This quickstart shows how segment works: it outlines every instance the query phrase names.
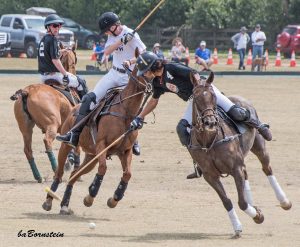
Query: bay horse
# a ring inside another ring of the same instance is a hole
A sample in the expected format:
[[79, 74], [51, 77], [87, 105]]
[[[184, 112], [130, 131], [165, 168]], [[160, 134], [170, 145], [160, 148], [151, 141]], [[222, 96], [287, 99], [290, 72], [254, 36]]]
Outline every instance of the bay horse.
[[[35, 125], [40, 128], [45, 135], [43, 140], [45, 147], [53, 172], [55, 172], [57, 166], [57, 162], [54, 154], [52, 150], [52, 145], [57, 133], [61, 133], [61, 125], [66, 119], [75, 104], [74, 99], [78, 96], [74, 89], [70, 89], [73, 93], [73, 106], [71, 103], [62, 93], [50, 86], [45, 84], [32, 84], [22, 89], [18, 90], [15, 94], [10, 97], [10, 99], [15, 101], [14, 108], [14, 113], [20, 130], [23, 137], [24, 147], [24, 152], [36, 181], [40, 183], [42, 182], [42, 177], [38, 169], [33, 155], [32, 146], [32, 139], [33, 129]], [[71, 73], [76, 74], [75, 66], [76, 66], [77, 59], [75, 51], [75, 46], [71, 49], [65, 49], [62, 53], [61, 61], [66, 70]], [[78, 160], [79, 156], [76, 156], [76, 160]]]
[[[191, 137], [188, 148], [193, 160], [197, 162], [203, 173], [204, 178], [208, 183], [218, 194], [228, 214], [234, 230], [234, 238], [241, 237], [242, 225], [238, 218], [231, 201], [227, 196], [220, 179], [224, 174], [231, 175], [234, 179], [238, 194], [238, 204], [240, 209], [253, 219], [255, 223], [259, 224], [264, 221], [264, 217], [261, 211], [258, 207], [253, 206], [252, 197], [244, 158], [250, 151], [254, 153], [260, 161], [262, 165], [262, 169], [269, 181], [282, 208], [286, 210], [290, 209], [292, 205], [277, 181], [272, 171], [269, 154], [266, 149], [265, 141], [261, 135], [254, 128], [246, 127], [245, 133], [239, 134], [234, 127], [220, 117], [217, 112], [216, 96], [211, 85], [215, 74], [211, 73], [207, 79], [203, 78], [197, 81], [193, 78], [194, 89], [193, 90], [193, 105]], [[228, 97], [235, 103], [247, 109], [257, 117], [256, 109], [246, 100], [240, 97]]]
[[[88, 207], [92, 206], [94, 200], [98, 192], [107, 169], [106, 158], [116, 154], [121, 162], [123, 173], [113, 197], [108, 199], [107, 205], [114, 208], [123, 197], [131, 176], [132, 147], [138, 135], [138, 131], [130, 131], [130, 124], [139, 111], [143, 97], [148, 85], [145, 79], [137, 76], [137, 70], [136, 66], [132, 73], [129, 73], [129, 81], [125, 88], [116, 96], [115, 96], [109, 106], [111, 106], [101, 118], [97, 126], [98, 131], [95, 138], [96, 142], [94, 145], [90, 132], [89, 127], [85, 126], [80, 136], [79, 145], [85, 153], [85, 158], [79, 169], [84, 168], [81, 173], [72, 173], [66, 187], [63, 198], [61, 202], [61, 207], [60, 214], [70, 214], [73, 212], [68, 208], [73, 187], [78, 177], [89, 172], [95, 167], [98, 161], [98, 170], [92, 183], [89, 188], [89, 193], [84, 199], [84, 205]], [[62, 142], [58, 156], [58, 167], [56, 171], [54, 180], [51, 186], [51, 191], [55, 192], [62, 178], [64, 171], [63, 167], [68, 153], [71, 147]], [[68, 118], [63, 125], [62, 131], [65, 133], [70, 129], [75, 120], [74, 115], [79, 108], [78, 106], [72, 110]], [[46, 200], [42, 206], [46, 211], [51, 210], [53, 198], [48, 192]], [[94, 157], [115, 141], [124, 133], [128, 133], [97, 158], [92, 161]], [[89, 162], [91, 162], [88, 167], [82, 168]]]

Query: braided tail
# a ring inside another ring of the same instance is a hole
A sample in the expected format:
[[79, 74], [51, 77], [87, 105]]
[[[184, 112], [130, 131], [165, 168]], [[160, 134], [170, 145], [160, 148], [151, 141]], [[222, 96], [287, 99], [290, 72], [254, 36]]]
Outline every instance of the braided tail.
[[14, 101], [18, 99], [19, 97], [23, 97], [27, 98], [28, 96], [28, 92], [22, 89], [20, 89], [16, 91], [15, 94], [14, 94], [9, 98], [13, 101]]

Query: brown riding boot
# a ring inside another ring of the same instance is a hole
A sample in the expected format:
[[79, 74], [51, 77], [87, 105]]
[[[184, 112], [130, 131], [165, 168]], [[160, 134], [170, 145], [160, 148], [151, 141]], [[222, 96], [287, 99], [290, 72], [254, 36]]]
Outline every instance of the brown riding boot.
[[265, 140], [270, 141], [272, 140], [272, 135], [270, 130], [269, 129], [269, 125], [267, 124], [262, 123], [257, 119], [253, 119], [251, 116], [250, 119], [244, 122], [251, 127], [252, 127], [256, 128], [261, 135], [262, 135]]

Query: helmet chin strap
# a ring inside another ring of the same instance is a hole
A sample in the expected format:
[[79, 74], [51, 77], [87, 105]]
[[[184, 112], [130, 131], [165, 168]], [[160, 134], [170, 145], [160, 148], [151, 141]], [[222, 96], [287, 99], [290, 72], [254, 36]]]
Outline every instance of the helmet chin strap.
[[113, 31], [109, 31], [113, 34], [113, 36], [117, 37], [115, 36], [119, 36], [115, 34], [116, 29], [117, 31], [118, 26], [120, 26], [120, 24], [115, 24], [115, 27]]
[[48, 24], [47, 28], [47, 32], [51, 34], [53, 36], [55, 36], [51, 30], [51, 29]]

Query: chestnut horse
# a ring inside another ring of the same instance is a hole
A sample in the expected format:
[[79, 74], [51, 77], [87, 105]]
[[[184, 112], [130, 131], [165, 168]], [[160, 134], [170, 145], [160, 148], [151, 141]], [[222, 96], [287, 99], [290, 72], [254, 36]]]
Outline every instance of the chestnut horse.
[[[190, 144], [188, 148], [193, 160], [197, 162], [203, 173], [205, 180], [212, 186], [219, 196], [228, 212], [235, 233], [234, 237], [240, 237], [242, 226], [236, 214], [231, 201], [227, 196], [220, 179], [225, 174], [230, 175], [234, 178], [238, 194], [238, 206], [258, 224], [264, 222], [264, 216], [259, 208], [253, 206], [251, 193], [244, 157], [251, 151], [255, 154], [262, 164], [262, 170], [268, 178], [271, 185], [282, 208], [286, 210], [290, 209], [292, 205], [280, 186], [273, 174], [270, 164], [270, 158], [266, 148], [265, 141], [256, 129], [246, 127], [245, 133], [241, 135], [237, 133], [236, 129], [225, 121], [218, 115], [216, 105], [216, 97], [211, 85], [214, 76], [212, 72], [208, 79], [202, 79], [198, 81], [193, 80], [194, 87], [193, 94], [193, 112], [191, 136]], [[249, 102], [240, 97], [229, 97], [233, 102], [249, 110], [255, 116], [257, 116], [256, 110]]]
[[[42, 178], [39, 172], [34, 159], [32, 148], [32, 139], [33, 129], [35, 125], [39, 127], [45, 135], [43, 139], [47, 154], [50, 161], [53, 172], [55, 172], [57, 166], [57, 162], [52, 149], [52, 145], [57, 133], [61, 133], [61, 126], [71, 111], [73, 106], [67, 98], [60, 92], [52, 87], [45, 84], [33, 84], [17, 91], [11, 98], [11, 100], [16, 100], [14, 107], [14, 114], [23, 137], [24, 147], [24, 152], [30, 165], [34, 178], [40, 183], [42, 182]], [[66, 70], [76, 75], [75, 65], [77, 60], [74, 49], [65, 49], [62, 53], [61, 61]]]
[[[84, 199], [84, 205], [88, 207], [92, 205], [97, 194], [107, 169], [106, 158], [112, 155], [117, 155], [121, 162], [123, 173], [121, 180], [114, 194], [113, 198], [110, 198], [107, 203], [109, 207], [115, 207], [119, 201], [123, 198], [126, 189], [131, 176], [132, 147], [137, 137], [138, 131], [130, 131], [130, 123], [137, 114], [139, 109], [148, 85], [144, 79], [136, 75], [137, 69], [135, 68], [133, 72], [129, 74], [129, 81], [127, 85], [112, 101], [111, 106], [101, 118], [97, 126], [98, 131], [96, 138], [96, 144], [94, 144], [90, 133], [89, 126], [84, 128], [80, 136], [79, 145], [85, 153], [85, 159], [78, 169], [80, 169], [90, 162], [88, 167], [82, 169], [82, 173], [72, 173], [65, 190], [64, 196], [61, 203], [60, 214], [70, 214], [71, 210], [68, 208], [73, 186], [78, 177], [91, 171], [96, 165], [98, 160], [98, 170], [92, 183], [89, 188], [89, 193]], [[56, 171], [54, 180], [50, 189], [54, 192], [56, 191], [60, 182], [61, 182], [64, 170], [63, 168], [68, 153], [72, 147], [62, 143], [58, 155], [58, 167]], [[74, 120], [74, 114], [80, 106], [76, 106], [71, 113], [66, 121], [63, 125], [63, 132], [67, 132], [71, 127]], [[47, 211], [51, 210], [53, 197], [48, 192], [46, 201], [43, 204], [43, 208]], [[106, 149], [107, 146], [109, 148], [93, 161], [92, 160], [95, 156]], [[122, 134], [125, 137], [117, 141]], [[110, 147], [108, 146], [116, 141], [116, 143]]]

